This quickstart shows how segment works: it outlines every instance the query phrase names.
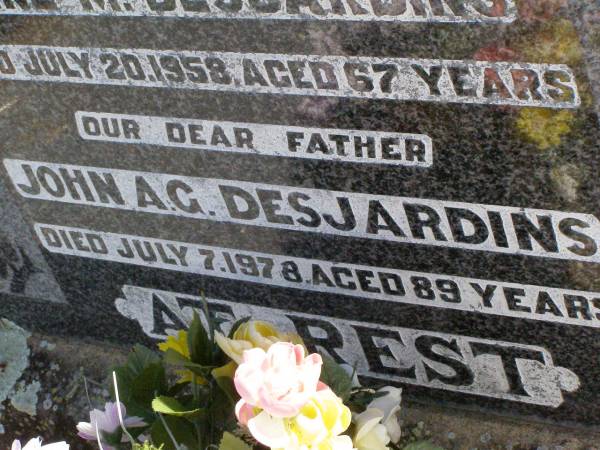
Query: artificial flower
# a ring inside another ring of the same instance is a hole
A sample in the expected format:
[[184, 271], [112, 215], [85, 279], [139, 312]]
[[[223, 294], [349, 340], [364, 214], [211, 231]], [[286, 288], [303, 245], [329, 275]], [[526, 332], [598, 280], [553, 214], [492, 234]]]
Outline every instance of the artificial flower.
[[254, 348], [260, 348], [266, 351], [276, 342], [289, 342], [303, 345], [302, 339], [297, 334], [289, 333], [290, 334], [283, 333], [267, 322], [250, 320], [241, 324], [234, 332], [231, 340], [218, 332], [215, 335], [215, 341], [225, 354], [238, 364], [241, 364], [244, 351]]
[[387, 386], [376, 391], [380, 394], [384, 394], [372, 400], [366, 409], [377, 409], [383, 412], [383, 417], [380, 422], [385, 426], [392, 443], [396, 444], [400, 440], [401, 434], [401, 429], [399, 421], [399, 418], [402, 389], [396, 388], [391, 386]]
[[300, 410], [316, 392], [321, 371], [322, 357], [316, 353], [305, 356], [304, 346], [287, 342], [276, 342], [266, 351], [259, 347], [244, 351], [242, 363], [237, 368], [234, 379], [236, 390], [241, 397], [240, 401], [254, 407], [260, 408], [270, 415], [281, 418], [292, 417], [298, 414]]
[[[109, 402], [105, 404], [105, 411], [95, 409], [90, 412], [90, 422], [81, 422], [77, 424], [78, 435], [85, 440], [96, 441], [100, 437], [104, 450], [115, 450], [112, 445], [116, 445], [120, 442], [127, 442], [128, 438], [122, 431], [121, 424], [116, 403]], [[121, 403], [119, 403], [123, 419], [123, 424], [125, 428], [129, 428], [142, 427], [148, 425], [139, 417], [126, 417], [126, 407]]]
[[341, 435], [349, 426], [351, 422], [351, 412], [335, 394], [331, 389], [321, 383], [319, 389], [315, 394], [300, 410], [296, 416], [289, 418], [275, 417], [266, 412], [256, 408], [238, 407], [236, 413], [241, 423], [246, 423], [252, 436], [260, 443], [272, 449], [283, 450], [350, 450], [354, 447], [350, 437]]
[[[332, 438], [318, 446], [315, 450], [355, 450], [352, 440], [350, 436], [344, 435], [339, 435], [341, 436], [336, 436]], [[278, 450], [284, 450], [283, 448]]]
[[231, 360], [230, 362], [224, 365], [225, 366], [218, 367], [212, 370], [211, 374], [215, 379], [220, 378], [228, 378], [233, 379], [235, 372], [237, 368], [237, 364]]
[[374, 408], [368, 408], [363, 412], [352, 417], [355, 424], [355, 434], [353, 439], [354, 447], [358, 450], [389, 450], [388, 444], [391, 440], [386, 428], [381, 422], [385, 414], [381, 410]]
[[183, 330], [179, 330], [176, 336], [167, 336], [167, 339], [165, 341], [158, 344], [158, 348], [162, 351], [165, 352], [170, 349], [178, 353], [183, 356], [187, 359], [190, 359], [190, 352], [187, 339], [188, 335], [187, 331]]
[[11, 450], [69, 450], [69, 445], [65, 442], [61, 442], [43, 445], [40, 437], [32, 439], [28, 442], [22, 448], [20, 441], [18, 440], [13, 441], [11, 448]]
[[[164, 352], [172, 350], [184, 357], [185, 359], [190, 360], [190, 352], [188, 344], [188, 332], [184, 330], [179, 330], [177, 336], [168, 336], [166, 340], [158, 344], [159, 349]], [[197, 384], [206, 384], [206, 380], [200, 376], [196, 375], [192, 371], [185, 369], [175, 371], [179, 376], [178, 383], [192, 382], [194, 379]]]
[[300, 442], [304, 443], [313, 442], [321, 442], [339, 435], [348, 429], [351, 422], [351, 413], [348, 407], [345, 406], [340, 398], [329, 388], [325, 387], [320, 389], [301, 409], [299, 413], [293, 420], [294, 428], [295, 432], [299, 437]]

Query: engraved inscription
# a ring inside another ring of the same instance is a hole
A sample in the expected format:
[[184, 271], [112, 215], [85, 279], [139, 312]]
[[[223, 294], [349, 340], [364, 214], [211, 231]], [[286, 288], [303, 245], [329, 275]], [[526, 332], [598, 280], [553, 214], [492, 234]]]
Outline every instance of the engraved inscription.
[[[272, 321], [285, 330], [300, 332], [312, 351], [326, 352], [338, 361], [355, 365], [360, 376], [468, 394], [495, 398], [556, 408], [564, 402], [563, 391], [574, 392], [580, 387], [579, 377], [569, 369], [555, 366], [549, 352], [541, 347], [405, 328], [392, 327], [249, 305], [214, 299], [207, 299], [217, 316], [227, 321], [224, 333], [238, 319], [249, 317]], [[123, 297], [116, 300], [116, 306], [121, 314], [140, 323], [145, 333], [154, 338], [162, 338], [180, 328], [190, 321], [193, 310], [201, 310], [201, 298], [177, 293], [124, 285]]]

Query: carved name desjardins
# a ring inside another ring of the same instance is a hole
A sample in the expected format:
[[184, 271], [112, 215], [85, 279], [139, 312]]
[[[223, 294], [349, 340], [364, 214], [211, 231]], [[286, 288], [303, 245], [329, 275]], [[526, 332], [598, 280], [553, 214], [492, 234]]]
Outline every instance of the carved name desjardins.
[[249, 226], [404, 243], [592, 262], [600, 262], [600, 221], [590, 214], [507, 206], [315, 189], [228, 180], [75, 165], [5, 159], [4, 164], [17, 192], [26, 198], [189, 218], [226, 223], [235, 223]]

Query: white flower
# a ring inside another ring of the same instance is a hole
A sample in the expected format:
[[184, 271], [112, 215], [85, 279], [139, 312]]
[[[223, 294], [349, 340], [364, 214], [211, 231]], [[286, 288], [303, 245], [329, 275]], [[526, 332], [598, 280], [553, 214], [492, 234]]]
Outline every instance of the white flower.
[[392, 443], [396, 444], [400, 440], [401, 434], [401, 429], [399, 419], [402, 389], [389, 386], [381, 388], [376, 392], [381, 393], [386, 393], [383, 396], [376, 398], [368, 405], [367, 409], [372, 408], [378, 409], [383, 412], [384, 415], [381, 422], [386, 428]]
[[381, 424], [384, 414], [381, 410], [373, 408], [369, 408], [360, 414], [354, 416], [353, 420], [355, 423], [354, 447], [358, 450], [389, 450], [390, 437], [385, 426]]
[[19, 440], [15, 440], [12, 444], [11, 450], [69, 450], [69, 445], [65, 442], [61, 442], [43, 445], [41, 438], [34, 438], [29, 441], [23, 448]]
[[[90, 422], [81, 422], [77, 424], [78, 435], [85, 440], [96, 441], [99, 435], [105, 450], [112, 450], [115, 448], [111, 446], [105, 441], [120, 438], [120, 442], [128, 442], [127, 436], [121, 433], [121, 424], [119, 419], [117, 403], [108, 402], [105, 406], [105, 411], [95, 409], [90, 412]], [[126, 411], [125, 407], [121, 402], [120, 407], [123, 418], [123, 425], [127, 428], [141, 427], [148, 425], [139, 417], [126, 417]]]
[[339, 435], [341, 436], [336, 436], [330, 439], [328, 443], [330, 450], [355, 450], [352, 440], [349, 436], [345, 435]]

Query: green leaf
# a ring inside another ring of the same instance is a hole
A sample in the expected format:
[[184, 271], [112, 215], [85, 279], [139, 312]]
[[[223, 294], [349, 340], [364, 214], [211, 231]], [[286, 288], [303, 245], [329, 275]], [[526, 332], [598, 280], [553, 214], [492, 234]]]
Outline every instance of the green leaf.
[[233, 336], [235, 332], [239, 327], [242, 324], [249, 321], [251, 318], [249, 315], [248, 317], [244, 317], [239, 319], [235, 322], [233, 324], [228, 335], [228, 339], [233, 339]]
[[[155, 364], [160, 364], [160, 357], [156, 353], [141, 345], [136, 345], [129, 354], [124, 365], [118, 366], [113, 369], [116, 373], [119, 392], [121, 399], [129, 398], [131, 394], [131, 388], [137, 377], [149, 366]], [[114, 389], [114, 387], [111, 382], [111, 388]]]
[[351, 393], [348, 399], [344, 402], [351, 410], [356, 412], [365, 410], [371, 402], [377, 398], [387, 395], [385, 392], [376, 392], [369, 388], [353, 388]]
[[[190, 422], [183, 418], [172, 416], [162, 416], [169, 430], [173, 435], [178, 445], [184, 445], [189, 449], [199, 449], [199, 444], [197, 441], [194, 427]], [[176, 450], [173, 442], [163, 424], [162, 420], [158, 419], [153, 425], [150, 431], [151, 438], [154, 446], [163, 446], [163, 450]]]
[[188, 331], [188, 345], [190, 352], [190, 358], [191, 362], [204, 366], [209, 366], [212, 362], [212, 345], [206, 331], [201, 322], [197, 312], [194, 311], [193, 318]]
[[214, 316], [213, 314], [212, 319], [213, 317], [213, 322], [215, 329], [215, 331], [222, 331], [222, 325], [226, 323], [230, 322], [230, 319], [220, 316]]
[[[126, 407], [130, 414], [141, 417], [150, 425], [156, 418], [151, 408], [152, 399], [158, 394], [166, 393], [167, 387], [166, 374], [159, 355], [146, 347], [137, 344], [130, 353], [124, 365], [114, 368], [116, 376], [120, 399]], [[111, 388], [114, 392], [114, 386], [111, 382]], [[113, 399], [116, 397], [113, 391]]]
[[[235, 414], [234, 403], [230, 400], [223, 390], [219, 389], [214, 389], [212, 393], [212, 400], [208, 406], [208, 413], [211, 420], [216, 426], [217, 429], [222, 431], [227, 430], [231, 430], [237, 427], [237, 420]], [[228, 425], [233, 421], [233, 427]]]
[[231, 403], [233, 406], [239, 399], [239, 395], [236, 389], [232, 378], [226, 377], [218, 377], [214, 379], [218, 386], [225, 395], [226, 397]]
[[155, 398], [152, 402], [152, 408], [155, 412], [171, 416], [191, 418], [192, 417], [198, 417], [203, 415], [204, 411], [199, 408], [189, 410], [176, 399], [171, 397], [162, 396]]
[[320, 380], [331, 388], [336, 395], [340, 397], [344, 402], [349, 396], [352, 389], [352, 378], [334, 359], [327, 355], [322, 355], [323, 363]]
[[163, 446], [159, 447], [156, 447], [147, 441], [146, 441], [142, 444], [134, 443], [132, 447], [132, 450], [163, 450]]
[[171, 397], [174, 397], [183, 392], [187, 387], [190, 383], [188, 382], [184, 382], [186, 383], [176, 383], [169, 387], [165, 394]]
[[159, 363], [153, 363], [142, 370], [138, 376], [133, 381], [131, 388], [132, 398], [149, 409], [152, 401], [157, 394], [165, 393], [168, 389], [165, 368]]
[[[120, 366], [118, 367], [114, 367], [113, 370], [116, 376], [120, 399], [125, 405], [132, 395], [131, 392], [133, 381], [135, 378], [135, 374], [128, 367], [124, 366]], [[113, 398], [115, 398], [114, 391], [114, 385], [115, 384], [111, 383], [111, 391], [113, 395]]]
[[237, 366], [235, 362], [231, 361], [226, 364], [211, 371], [211, 375], [220, 389], [231, 403], [234, 404], [239, 400], [239, 394], [238, 394], [233, 381]]
[[128, 367], [132, 370], [134, 374], [138, 374], [146, 367], [151, 364], [158, 363], [160, 362], [160, 356], [155, 352], [142, 345], [138, 344], [133, 347], [132, 353], [130, 353], [127, 360], [126, 365]]
[[429, 441], [420, 441], [413, 443], [409, 444], [402, 449], [404, 450], [444, 450], [444, 449], [440, 447], [435, 445]]
[[225, 432], [220, 443], [218, 450], [252, 450], [252, 447], [247, 444], [241, 439], [228, 432]]
[[182, 355], [172, 349], [168, 349], [164, 354], [164, 360], [166, 364], [177, 366], [184, 367], [188, 369], [198, 375], [200, 375], [206, 378], [207, 374], [217, 366], [206, 366], [199, 364], [193, 362], [187, 359]]
[[103, 442], [104, 442], [112, 447], [120, 445], [123, 435], [123, 430], [119, 427], [112, 432], [107, 432], [109, 431], [104, 430], [100, 432]]
[[170, 348], [163, 353], [163, 358], [164, 362], [168, 364], [173, 365], [183, 366], [187, 364], [194, 364], [180, 353]]
[[215, 330], [214, 325], [214, 321], [209, 310], [209, 305], [206, 299], [204, 291], [201, 291], [202, 306], [207, 322], [208, 327], [206, 331], [208, 331], [208, 337], [211, 344], [214, 342], [214, 336]]

